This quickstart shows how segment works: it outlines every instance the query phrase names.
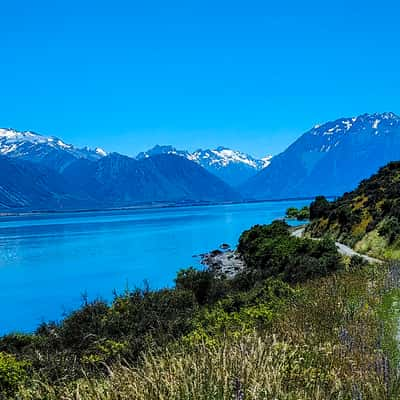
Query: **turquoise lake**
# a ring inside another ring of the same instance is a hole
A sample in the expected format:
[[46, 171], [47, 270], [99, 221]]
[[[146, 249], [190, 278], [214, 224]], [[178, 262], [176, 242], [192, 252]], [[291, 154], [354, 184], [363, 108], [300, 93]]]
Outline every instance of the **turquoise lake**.
[[111, 301], [114, 290], [119, 293], [128, 288], [143, 287], [144, 281], [148, 282], [151, 288], [159, 288], [173, 285], [173, 280], [177, 271], [190, 265], [199, 266], [198, 258], [192, 256], [218, 248], [224, 242], [236, 247], [240, 233], [256, 224], [268, 223], [283, 216], [289, 206], [301, 207], [309, 201], [280, 201], [272, 202], [205, 206], [76, 213], [31, 215], [0, 218], [0, 334], [16, 331], [32, 332], [42, 321], [58, 321], [67, 313], [77, 308], [82, 302], [82, 296], [87, 295], [89, 299], [102, 298]]

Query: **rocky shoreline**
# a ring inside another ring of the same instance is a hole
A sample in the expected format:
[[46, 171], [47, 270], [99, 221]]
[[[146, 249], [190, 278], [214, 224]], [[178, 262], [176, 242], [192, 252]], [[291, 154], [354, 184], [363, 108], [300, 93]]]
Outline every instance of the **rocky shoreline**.
[[208, 253], [200, 254], [201, 264], [204, 265], [211, 271], [217, 275], [224, 276], [228, 278], [232, 278], [238, 273], [242, 271], [245, 267], [245, 263], [244, 261], [237, 251], [231, 249], [229, 245], [225, 244], [222, 244], [219, 249], [214, 250]]

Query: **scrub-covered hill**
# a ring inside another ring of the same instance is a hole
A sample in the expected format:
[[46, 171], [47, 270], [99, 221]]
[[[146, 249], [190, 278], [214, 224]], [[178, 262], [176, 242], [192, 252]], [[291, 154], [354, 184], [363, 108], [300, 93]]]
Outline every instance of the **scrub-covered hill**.
[[319, 197], [311, 204], [310, 211], [311, 223], [307, 231], [313, 236], [321, 236], [328, 235], [353, 247], [358, 251], [379, 257], [390, 258], [400, 258], [400, 162], [391, 162], [370, 178], [365, 180], [353, 191], [345, 194], [332, 203], [327, 202], [323, 197]]

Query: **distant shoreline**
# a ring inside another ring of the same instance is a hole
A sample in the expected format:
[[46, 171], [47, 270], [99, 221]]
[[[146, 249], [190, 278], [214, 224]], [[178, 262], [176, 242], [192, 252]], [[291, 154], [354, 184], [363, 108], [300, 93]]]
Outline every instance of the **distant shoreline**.
[[[9, 217], [22, 216], [45, 215], [50, 214], [54, 215], [61, 214], [69, 214], [99, 212], [126, 211], [137, 210], [173, 208], [209, 206], [223, 205], [246, 204], [273, 202], [298, 201], [307, 200], [314, 200], [315, 196], [311, 197], [306, 197], [284, 198], [276, 199], [254, 200], [249, 200], [226, 202], [178, 202], [174, 203], [162, 202], [142, 203], [134, 205], [117, 207], [101, 208], [75, 209], [26, 210], [22, 210], [20, 211], [16, 210], [0, 212], [0, 217]], [[325, 196], [329, 199], [334, 198], [338, 196]]]

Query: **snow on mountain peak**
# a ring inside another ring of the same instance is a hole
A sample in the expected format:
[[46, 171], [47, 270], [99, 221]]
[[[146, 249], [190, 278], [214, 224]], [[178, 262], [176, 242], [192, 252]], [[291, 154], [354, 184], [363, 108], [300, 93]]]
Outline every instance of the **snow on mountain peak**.
[[244, 153], [221, 146], [211, 150], [210, 149], [204, 150], [200, 149], [190, 154], [188, 158], [204, 166], [212, 166], [218, 168], [224, 168], [231, 164], [244, 165], [256, 170], [260, 170], [268, 165], [269, 165], [269, 160], [272, 156], [268, 156], [263, 159], [257, 159]]
[[315, 136], [328, 136], [338, 134], [342, 134], [354, 130], [356, 126], [363, 126], [363, 131], [370, 127], [376, 130], [381, 122], [385, 121], [391, 125], [395, 123], [400, 123], [400, 119], [397, 115], [392, 112], [383, 112], [385, 113], [364, 114], [357, 117], [339, 119], [335, 121], [328, 122], [324, 124], [317, 124], [311, 129], [310, 133]]
[[328, 122], [324, 124], [314, 126], [307, 134], [320, 137], [317, 141], [313, 141], [309, 143], [309, 152], [327, 152], [338, 146], [343, 139], [348, 136], [358, 134], [379, 136], [393, 133], [393, 127], [397, 126], [400, 127], [400, 118], [392, 112], [384, 112], [386, 113], [363, 114], [357, 117], [348, 118], [344, 118]]
[[96, 147], [95, 149], [95, 153], [102, 157], [103, 157], [107, 156], [107, 152], [102, 149], [103, 148]]
[[57, 161], [60, 165], [65, 166], [72, 159], [84, 158], [91, 159], [98, 159], [106, 155], [105, 151], [99, 148], [92, 150], [86, 147], [82, 149], [76, 148], [72, 145], [66, 143], [57, 137], [41, 135], [30, 131], [25, 131], [21, 132], [13, 129], [0, 128], [0, 154], [12, 157], [19, 157], [34, 162], [38, 162], [48, 158], [50, 166], [55, 154], [59, 154]]
[[268, 156], [261, 158], [262, 163], [263, 161], [263, 165], [262, 169], [263, 169], [269, 166], [271, 162], [272, 156], [273, 155], [268, 155]]
[[168, 146], [155, 145], [153, 148], [146, 152], [139, 153], [136, 158], [139, 159], [147, 158], [159, 154], [175, 154], [184, 157], [201, 165], [204, 167], [223, 168], [231, 164], [238, 164], [245, 165], [256, 170], [260, 170], [269, 165], [272, 156], [267, 156], [262, 159], [257, 159], [247, 154], [221, 146], [214, 149], [199, 149], [191, 153], [184, 150], [178, 150], [174, 147]]

